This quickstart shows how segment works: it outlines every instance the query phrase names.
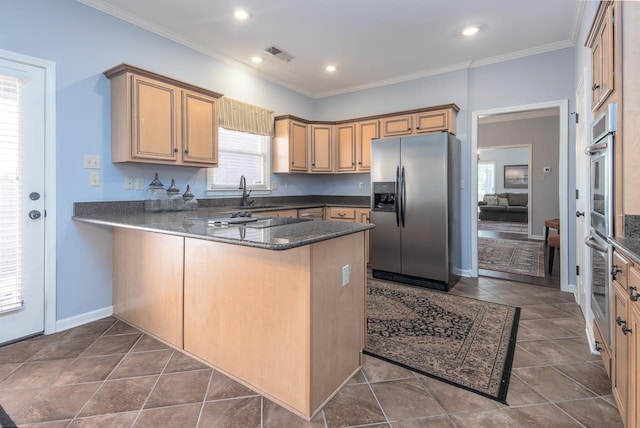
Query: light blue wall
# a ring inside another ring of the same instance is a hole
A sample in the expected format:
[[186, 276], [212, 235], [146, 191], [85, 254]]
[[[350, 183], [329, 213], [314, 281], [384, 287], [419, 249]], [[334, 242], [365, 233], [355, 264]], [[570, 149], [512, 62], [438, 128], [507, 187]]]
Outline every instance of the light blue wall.
[[[440, 104], [455, 103], [461, 108], [457, 121], [458, 135], [462, 142], [463, 183], [469, 183], [470, 159], [469, 131], [471, 112], [475, 110], [562, 99], [573, 99], [574, 53], [569, 49], [469, 70], [464, 70], [318, 100], [314, 100], [262, 79], [71, 0], [3, 0], [3, 13], [12, 15], [0, 27], [0, 48], [53, 61], [57, 68], [57, 210], [58, 296], [57, 319], [61, 320], [111, 305], [112, 251], [109, 230], [76, 224], [71, 219], [73, 201], [87, 201], [143, 199], [143, 191], [124, 191], [124, 178], [128, 176], [149, 178], [156, 170], [166, 180], [174, 176], [179, 184], [190, 183], [197, 197], [204, 197], [204, 171], [172, 167], [117, 165], [110, 163], [109, 81], [102, 75], [103, 71], [123, 61], [210, 89], [240, 100], [273, 109], [278, 114], [291, 114], [311, 119], [342, 119]], [[280, 186], [274, 195], [327, 194], [369, 195], [368, 174], [319, 176], [279, 175], [274, 178]], [[470, 197], [466, 185], [462, 197], [463, 269], [470, 267]], [[88, 185], [89, 171], [82, 168], [84, 154], [102, 155], [102, 186], [94, 189]], [[364, 189], [357, 187], [362, 180]]]

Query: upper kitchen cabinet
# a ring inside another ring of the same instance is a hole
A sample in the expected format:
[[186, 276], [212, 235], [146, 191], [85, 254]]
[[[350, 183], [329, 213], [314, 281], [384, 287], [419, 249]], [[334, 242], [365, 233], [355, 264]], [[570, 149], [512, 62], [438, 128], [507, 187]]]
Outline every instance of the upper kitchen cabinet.
[[356, 123], [346, 123], [342, 124], [334, 125], [336, 146], [336, 172], [351, 172], [356, 171]]
[[202, 167], [216, 166], [218, 161], [218, 99], [223, 95], [125, 64], [121, 64], [104, 72], [111, 81], [112, 162], [131, 162]]
[[332, 138], [333, 128], [331, 124], [310, 124], [311, 150], [310, 172], [333, 172], [333, 151]]
[[588, 36], [586, 46], [591, 49], [591, 74], [592, 78], [591, 95], [591, 107], [594, 112], [601, 106], [615, 89], [615, 83], [614, 79], [615, 71], [615, 39], [614, 34], [616, 22], [616, 3], [612, 1], [602, 1], [599, 5], [595, 18]]
[[275, 117], [275, 135], [273, 141], [273, 173], [352, 173], [369, 172], [371, 168], [371, 140], [394, 136], [447, 131], [455, 135], [456, 129], [456, 115], [459, 109], [455, 103], [413, 110], [331, 122], [323, 121], [312, 121], [289, 115]]
[[307, 172], [308, 168], [308, 136], [307, 123], [304, 121], [287, 117], [285, 118], [276, 118], [275, 123], [275, 134], [273, 140], [273, 173], [300, 172]]
[[404, 114], [391, 116], [382, 118], [382, 138], [398, 136], [413, 135], [429, 132], [434, 132], [447, 131], [453, 134], [456, 134], [456, 113], [460, 110], [456, 105], [451, 105], [446, 108], [430, 109], [425, 109], [408, 112]]
[[380, 134], [380, 121], [376, 119], [377, 120], [369, 120], [361, 121], [356, 123], [356, 145], [357, 167], [357, 171], [362, 172], [369, 172], [371, 167], [371, 140], [374, 139], [379, 138]]

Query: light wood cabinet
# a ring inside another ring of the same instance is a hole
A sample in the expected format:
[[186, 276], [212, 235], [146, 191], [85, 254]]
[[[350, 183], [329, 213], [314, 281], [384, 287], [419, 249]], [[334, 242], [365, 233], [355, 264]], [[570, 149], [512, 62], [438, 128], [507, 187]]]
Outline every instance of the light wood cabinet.
[[275, 135], [273, 141], [273, 173], [350, 173], [369, 172], [371, 168], [371, 139], [432, 132], [447, 131], [455, 135], [456, 129], [456, 115], [459, 109], [455, 104], [439, 106], [334, 122], [312, 121], [289, 115], [275, 117]]
[[184, 237], [119, 228], [115, 228], [113, 234], [113, 313], [124, 320], [161, 339], [178, 348], [183, 347], [183, 297]]
[[639, 371], [640, 359], [640, 293], [640, 267], [615, 250], [612, 269], [613, 282], [612, 299], [612, 318], [611, 322], [613, 327], [612, 342], [612, 363], [611, 372], [612, 390], [616, 405], [627, 428], [634, 428], [640, 426], [640, 410], [637, 405], [640, 397], [640, 375]]
[[[362, 249], [363, 233], [357, 233], [283, 251], [270, 251], [256, 248], [195, 239], [185, 238], [184, 317], [184, 349], [295, 413], [308, 419], [314, 416], [342, 385], [360, 369], [359, 356], [364, 346], [365, 322], [364, 303], [366, 275]], [[351, 265], [350, 283], [343, 287], [341, 271], [344, 265]]]
[[[326, 211], [325, 218], [330, 221], [335, 221], [357, 223], [370, 223], [370, 209], [366, 208], [338, 207], [326, 207]], [[368, 229], [365, 233], [365, 261], [367, 265], [369, 263], [370, 241], [370, 232]]]
[[593, 111], [596, 111], [607, 99], [614, 90], [615, 80], [615, 63], [614, 59], [615, 45], [615, 39], [614, 35], [616, 3], [612, 1], [602, 1], [599, 6], [594, 21], [587, 39], [587, 45], [591, 50], [591, 74], [592, 78], [591, 95], [591, 106]]
[[332, 137], [333, 129], [332, 125], [318, 124], [310, 124], [311, 144], [311, 153], [310, 172], [333, 172], [333, 135]]
[[347, 123], [345, 124], [334, 125], [336, 146], [336, 172], [351, 172], [356, 171], [356, 123]]
[[[630, 301], [628, 326], [631, 330], [630, 336], [629, 353], [629, 363], [628, 384], [629, 390], [627, 416], [627, 427], [640, 427], [640, 331], [640, 299]], [[632, 282], [630, 285], [640, 291], [640, 272], [634, 269], [632, 271]], [[631, 293], [635, 293], [630, 295], [638, 295], [632, 290]]]
[[298, 209], [289, 209], [287, 210], [279, 210], [263, 211], [253, 212], [251, 216], [258, 217], [273, 217], [294, 218], [298, 218]]
[[357, 169], [358, 172], [368, 172], [371, 168], [371, 140], [379, 138], [380, 134], [380, 120], [368, 120], [366, 121], [357, 122], [356, 127], [356, 147]]
[[447, 131], [455, 134], [456, 130], [453, 109], [442, 109], [389, 117], [382, 119], [382, 129], [381, 133], [383, 138], [398, 136], [414, 135], [429, 132]]
[[218, 99], [223, 95], [125, 64], [121, 64], [103, 73], [111, 80], [111, 112], [112, 162], [130, 162], [203, 167], [215, 166], [218, 162]]
[[298, 218], [303, 219], [310, 219], [315, 221], [320, 220], [324, 220], [325, 218], [324, 207], [315, 207], [313, 208], [303, 208], [297, 210]]
[[300, 172], [307, 172], [308, 168], [308, 155], [309, 151], [308, 146], [308, 134], [307, 123], [299, 120], [286, 118], [275, 121], [275, 134], [273, 140], [274, 153], [273, 154], [273, 173]]
[[629, 345], [628, 334], [626, 331], [628, 319], [628, 306], [629, 298], [626, 289], [619, 282], [613, 281], [613, 309], [612, 313], [614, 319], [612, 341], [612, 389], [616, 404], [621, 416], [622, 420], [626, 420], [626, 414], [628, 403], [628, 384], [629, 362], [628, 357]]
[[334, 207], [327, 207], [327, 212], [325, 216], [326, 219], [332, 221], [341, 221], [355, 223], [356, 221], [356, 208]]

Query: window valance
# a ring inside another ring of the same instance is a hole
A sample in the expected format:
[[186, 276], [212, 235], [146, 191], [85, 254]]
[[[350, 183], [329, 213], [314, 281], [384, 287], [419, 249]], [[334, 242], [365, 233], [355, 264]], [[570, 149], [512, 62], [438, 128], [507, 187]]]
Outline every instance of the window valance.
[[223, 97], [219, 99], [220, 105], [219, 126], [226, 129], [260, 135], [273, 136], [274, 124], [274, 112], [261, 107], [242, 102], [228, 97]]

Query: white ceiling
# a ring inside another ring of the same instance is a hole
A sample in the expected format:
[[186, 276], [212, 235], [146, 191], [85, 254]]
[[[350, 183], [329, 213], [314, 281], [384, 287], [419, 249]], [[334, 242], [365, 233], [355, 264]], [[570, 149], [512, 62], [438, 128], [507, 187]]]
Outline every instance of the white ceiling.
[[[506, 60], [572, 46], [583, 41], [575, 40], [584, 4], [581, 0], [234, 0], [77, 0], [202, 52], [213, 57], [251, 71], [265, 78], [306, 95], [318, 98]], [[262, 51], [273, 45], [294, 56], [293, 61], [285, 62]], [[479, 24], [483, 30], [474, 38], [463, 38], [458, 31], [468, 24]], [[238, 6], [252, 14], [249, 20], [240, 23], [232, 14]], [[250, 59], [258, 53], [266, 60], [260, 65], [253, 65]], [[337, 64], [338, 70], [332, 75], [323, 69], [329, 63]]]

